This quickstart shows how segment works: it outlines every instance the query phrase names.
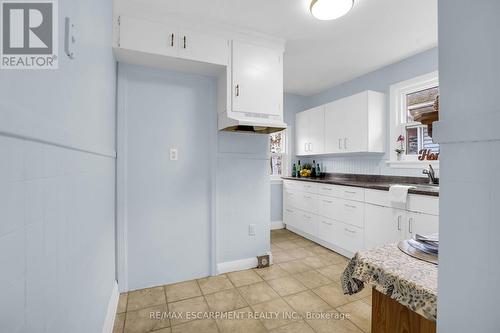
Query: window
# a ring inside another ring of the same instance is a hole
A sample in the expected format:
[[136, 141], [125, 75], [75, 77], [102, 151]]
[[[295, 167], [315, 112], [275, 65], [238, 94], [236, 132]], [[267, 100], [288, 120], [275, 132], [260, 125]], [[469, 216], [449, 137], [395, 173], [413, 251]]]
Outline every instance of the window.
[[[389, 164], [398, 167], [420, 168], [424, 165], [429, 164], [429, 161], [419, 161], [418, 158], [422, 151], [426, 150], [430, 153], [439, 154], [440, 151], [439, 144], [433, 142], [432, 135], [429, 131], [427, 124], [420, 123], [435, 111], [436, 101], [439, 95], [439, 90], [438, 73], [434, 72], [429, 74], [396, 84], [391, 87], [391, 127], [390, 131], [391, 135], [391, 151]], [[433, 166], [438, 167], [438, 161], [432, 161]]]
[[278, 132], [270, 134], [270, 173], [272, 178], [278, 180], [281, 176], [286, 175], [286, 168], [288, 163], [287, 158], [287, 131], [286, 130]]

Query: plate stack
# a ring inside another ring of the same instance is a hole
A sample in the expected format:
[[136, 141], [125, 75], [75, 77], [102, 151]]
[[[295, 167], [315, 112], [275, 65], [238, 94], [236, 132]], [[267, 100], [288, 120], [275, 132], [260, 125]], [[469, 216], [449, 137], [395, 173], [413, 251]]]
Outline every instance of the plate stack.
[[426, 236], [421, 235], [417, 234], [413, 239], [400, 241], [398, 245], [399, 249], [405, 253], [415, 258], [429, 262], [434, 264], [438, 264], [438, 251], [439, 243], [438, 234], [434, 234]]

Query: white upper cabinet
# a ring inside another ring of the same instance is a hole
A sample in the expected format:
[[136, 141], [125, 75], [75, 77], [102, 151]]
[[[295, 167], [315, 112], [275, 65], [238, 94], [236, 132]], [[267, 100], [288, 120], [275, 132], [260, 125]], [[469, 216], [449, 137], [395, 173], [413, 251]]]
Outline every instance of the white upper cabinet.
[[229, 45], [228, 40], [217, 35], [200, 31], [190, 30], [183, 29], [175, 25], [170, 25], [159, 22], [142, 19], [133, 18], [126, 16], [120, 16], [119, 21], [119, 31], [118, 48], [121, 49], [177, 58], [218, 65], [228, 65], [229, 59]]
[[120, 16], [119, 21], [120, 31], [118, 43], [119, 48], [166, 56], [177, 56], [178, 52], [178, 38], [177, 29], [161, 23], [140, 19], [130, 18], [132, 17]]
[[282, 115], [283, 95], [283, 71], [282, 52], [268, 48], [238, 41], [232, 41], [232, 95], [233, 111], [255, 114]]
[[385, 95], [374, 91], [367, 91], [345, 98], [296, 114], [296, 155], [308, 155], [348, 153], [381, 153], [385, 152], [386, 130], [386, 118]]
[[307, 155], [316, 155], [323, 154], [325, 150], [325, 109], [323, 105], [303, 112], [297, 113], [295, 119], [295, 123], [296, 155], [304, 156]]
[[178, 36], [179, 56], [180, 58], [220, 65], [228, 65], [229, 61], [229, 41], [224, 38], [211, 34], [199, 32], [200, 31], [185, 30], [181, 30]]
[[386, 126], [385, 94], [372, 91], [366, 91], [355, 95], [332, 102], [326, 105], [325, 118], [325, 153], [329, 154], [334, 153], [353, 153], [362, 152], [381, 153], [385, 152]]

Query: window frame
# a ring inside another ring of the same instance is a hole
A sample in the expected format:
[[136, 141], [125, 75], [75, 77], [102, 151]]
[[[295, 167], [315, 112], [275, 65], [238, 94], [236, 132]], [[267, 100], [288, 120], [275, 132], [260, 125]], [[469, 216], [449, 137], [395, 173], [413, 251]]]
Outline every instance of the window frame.
[[407, 114], [406, 95], [415, 92], [439, 86], [439, 73], [436, 71], [394, 84], [390, 88], [390, 150], [389, 154], [390, 158], [388, 163], [390, 167], [399, 168], [405, 168], [420, 169], [430, 164], [435, 168], [439, 170], [439, 161], [418, 161], [418, 155], [413, 156], [404, 154], [399, 160], [395, 149], [399, 148], [396, 140], [399, 135], [405, 136], [405, 151], [406, 149], [406, 127], [413, 126], [421, 126], [422, 124], [418, 122], [407, 122]]
[[[270, 174], [270, 179], [272, 184], [278, 184], [282, 183], [282, 177], [286, 176], [288, 175], [289, 167], [290, 149], [289, 130], [288, 128], [281, 131], [282, 135], [283, 147], [281, 148], [285, 151], [281, 153], [282, 161], [282, 174], [280, 175]], [[273, 155], [270, 151], [270, 146], [269, 149], [269, 163]], [[270, 171], [272, 171], [271, 166], [270, 167]]]

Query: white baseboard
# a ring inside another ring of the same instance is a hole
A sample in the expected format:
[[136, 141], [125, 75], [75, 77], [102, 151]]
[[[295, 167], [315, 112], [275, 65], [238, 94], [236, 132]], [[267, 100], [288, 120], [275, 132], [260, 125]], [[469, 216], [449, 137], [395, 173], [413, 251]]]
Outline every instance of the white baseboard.
[[[256, 257], [252, 258], [248, 258], [234, 261], [218, 263], [217, 266], [217, 274], [221, 274], [231, 272], [244, 270], [258, 267], [258, 261]], [[271, 251], [265, 253], [268, 254], [270, 258], [270, 264], [274, 263], [273, 262], [273, 257]]]
[[271, 221], [271, 230], [284, 229], [285, 227], [284, 223], [282, 222], [284, 221]]
[[119, 299], [119, 295], [118, 286], [117, 282], [115, 280], [113, 287], [112, 293], [108, 304], [107, 312], [105, 320], [102, 331], [102, 333], [112, 333], [118, 304]]

